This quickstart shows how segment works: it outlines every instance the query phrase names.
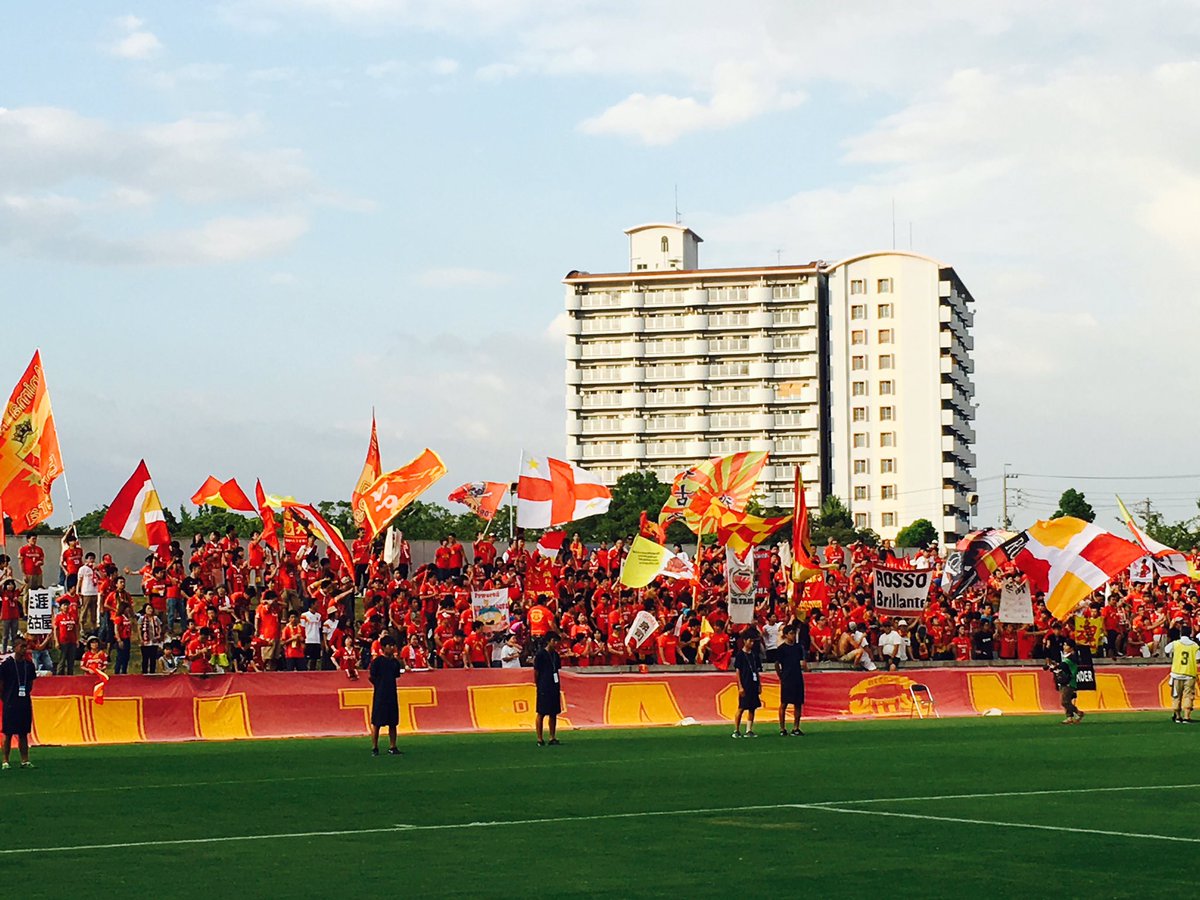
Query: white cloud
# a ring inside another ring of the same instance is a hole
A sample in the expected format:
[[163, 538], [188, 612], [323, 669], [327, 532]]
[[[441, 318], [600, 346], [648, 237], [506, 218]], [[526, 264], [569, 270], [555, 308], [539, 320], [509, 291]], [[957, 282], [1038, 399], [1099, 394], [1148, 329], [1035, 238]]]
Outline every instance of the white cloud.
[[164, 49], [162, 43], [154, 33], [144, 29], [145, 22], [132, 14], [117, 18], [115, 24], [122, 34], [108, 44], [108, 51], [113, 55], [123, 59], [142, 61], [157, 57]]
[[368, 66], [365, 70], [365, 74], [369, 77], [375, 79], [379, 79], [396, 75], [406, 71], [407, 67], [403, 61], [392, 59]]
[[431, 61], [428, 65], [429, 70], [434, 74], [444, 76], [455, 74], [459, 68], [458, 60], [442, 57]]
[[54, 107], [0, 109], [0, 234], [0, 245], [21, 254], [100, 264], [189, 264], [226, 262], [275, 254], [303, 236], [308, 226], [308, 209], [318, 204], [353, 208], [357, 202], [318, 187], [298, 150], [258, 146], [264, 128], [255, 117], [212, 116], [187, 118], [141, 126], [121, 126]]
[[430, 268], [419, 273], [414, 280], [421, 286], [432, 288], [481, 287], [493, 287], [501, 285], [509, 280], [509, 276], [505, 273], [481, 269], [461, 267], [447, 267], [443, 268]]
[[476, 69], [475, 75], [480, 81], [495, 82], [514, 77], [522, 71], [516, 64], [500, 62], [482, 66]]

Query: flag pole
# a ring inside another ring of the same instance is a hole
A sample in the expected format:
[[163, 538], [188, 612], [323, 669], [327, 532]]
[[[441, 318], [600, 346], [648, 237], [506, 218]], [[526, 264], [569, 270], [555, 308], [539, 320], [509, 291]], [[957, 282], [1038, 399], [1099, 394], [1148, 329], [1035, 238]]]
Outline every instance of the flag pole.
[[71, 519], [71, 524], [68, 529], [74, 526], [76, 518], [74, 513], [72, 501], [69, 487], [69, 483], [67, 479], [64, 465], [64, 469], [60, 477], [63, 483], [64, 488], [68, 505], [68, 508]]

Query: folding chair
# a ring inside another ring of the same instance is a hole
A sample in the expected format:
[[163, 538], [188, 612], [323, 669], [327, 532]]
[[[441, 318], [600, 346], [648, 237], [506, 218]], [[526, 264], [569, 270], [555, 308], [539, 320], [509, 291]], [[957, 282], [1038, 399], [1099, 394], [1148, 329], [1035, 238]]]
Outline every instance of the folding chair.
[[923, 719], [931, 717], [940, 718], [933, 696], [927, 685], [920, 683], [913, 683], [908, 690], [913, 702], [913, 709], [917, 717]]

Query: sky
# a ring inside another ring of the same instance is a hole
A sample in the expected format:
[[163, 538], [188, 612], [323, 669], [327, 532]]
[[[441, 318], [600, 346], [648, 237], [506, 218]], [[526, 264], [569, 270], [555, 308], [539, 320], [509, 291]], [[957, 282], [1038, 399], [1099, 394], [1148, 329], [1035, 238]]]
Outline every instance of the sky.
[[702, 266], [826, 260], [892, 246], [894, 203], [897, 244], [953, 264], [976, 298], [975, 344], [981, 522], [997, 519], [1004, 464], [1022, 475], [1008, 484], [1017, 525], [1052, 512], [1063, 487], [1079, 486], [1111, 523], [1116, 489], [1129, 501], [1148, 497], [1172, 521], [1192, 515], [1200, 492], [1200, 417], [1194, 415], [1200, 312], [1200, 102], [1200, 2], [1095, 3], [993, 2], [593, 2], [589, 0], [246, 0], [71, 4], [49, 1], [24, 7], [0, 34], [0, 384], [15, 383], [36, 346], [42, 350], [76, 513], [107, 503], [143, 456], [167, 505], [182, 503], [210, 473], [313, 500], [347, 498], [361, 466], [374, 407], [386, 469], [431, 446], [450, 467], [433, 500], [463, 481], [513, 478], [521, 450], [563, 452], [563, 275], [626, 267], [625, 226], [673, 219], [676, 188], [683, 221], [703, 236]]

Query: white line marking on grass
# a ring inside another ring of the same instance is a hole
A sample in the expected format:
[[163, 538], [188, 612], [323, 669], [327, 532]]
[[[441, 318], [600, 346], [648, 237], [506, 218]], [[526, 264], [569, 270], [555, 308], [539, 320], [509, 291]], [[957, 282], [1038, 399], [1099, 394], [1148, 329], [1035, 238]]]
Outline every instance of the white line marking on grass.
[[798, 808], [846, 814], [889, 817], [949, 823], [981, 825], [999, 827], [1077, 833], [1094, 835], [1191, 843], [1200, 843], [1200, 838], [1158, 834], [1116, 831], [1077, 827], [1035, 824], [1031, 823], [999, 821], [876, 810], [853, 809], [824, 805], [806, 805]]
[[82, 852], [87, 851], [227, 843], [245, 841], [296, 839], [301, 838], [350, 836], [385, 833], [399, 833], [477, 828], [485, 828], [667, 816], [707, 815], [739, 812], [805, 808], [796, 804], [773, 804], [722, 808], [651, 811], [499, 821], [482, 821], [429, 825], [396, 824], [392, 826], [357, 829], [221, 836], [177, 839], [1, 849], [0, 856], [5, 855]]
[[[136, 791], [143, 790], [168, 790], [231, 785], [276, 784], [317, 781], [364, 779], [386, 777], [476, 773], [480, 771], [479, 765], [465, 768], [411, 769], [350, 773], [268, 777], [249, 779], [229, 779], [159, 783], [116, 784], [74, 788], [48, 788], [44, 790], [29, 790], [4, 793], [4, 798]], [[617, 765], [645, 763], [646, 758], [595, 758], [589, 757], [555, 762], [538, 761], [537, 768], [570, 768], [578, 766]], [[738, 755], [737, 751], [729, 753], [712, 753], [700, 751], [692, 754], [655, 757], [656, 761], [674, 761]]]
[[1200, 784], [1174, 784], [1170, 785], [1147, 785], [1104, 787], [1086, 787], [1067, 789], [1053, 789], [995, 792], [898, 797], [885, 797], [812, 802], [804, 805], [816, 808], [835, 806], [952, 800], [967, 799], [990, 799], [994, 798], [1126, 792], [1165, 790], [1179, 790], [1200, 788]]

